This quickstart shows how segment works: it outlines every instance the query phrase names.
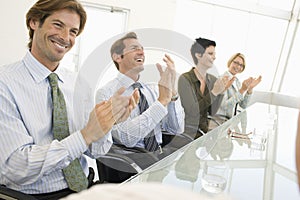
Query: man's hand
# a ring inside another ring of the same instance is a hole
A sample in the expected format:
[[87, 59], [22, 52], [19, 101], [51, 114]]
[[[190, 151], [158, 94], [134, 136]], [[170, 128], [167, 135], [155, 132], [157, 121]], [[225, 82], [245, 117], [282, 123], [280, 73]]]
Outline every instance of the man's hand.
[[108, 133], [114, 124], [118, 122], [123, 121], [129, 116], [132, 110], [136, 107], [139, 97], [138, 91], [135, 90], [131, 96], [122, 96], [126, 88], [121, 87], [108, 101], [104, 101], [97, 104], [90, 114], [88, 122], [85, 128], [81, 130], [81, 132], [88, 146], [89, 144], [98, 140]]
[[159, 63], [155, 64], [157, 65], [157, 68], [160, 73], [160, 77], [161, 77], [158, 84], [159, 88], [159, 94], [158, 101], [160, 101], [165, 107], [171, 100], [172, 96], [176, 95], [177, 94], [176, 89], [176, 72], [174, 62], [169, 55], [165, 55], [165, 56], [163, 59], [163, 60], [167, 65], [166, 69], [164, 71]]

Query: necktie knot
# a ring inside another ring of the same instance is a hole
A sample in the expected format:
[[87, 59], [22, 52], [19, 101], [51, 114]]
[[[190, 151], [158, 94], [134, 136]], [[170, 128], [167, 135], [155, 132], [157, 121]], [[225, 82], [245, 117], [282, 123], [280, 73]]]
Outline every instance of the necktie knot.
[[51, 88], [56, 88], [58, 85], [58, 77], [56, 73], [51, 73], [48, 77], [48, 78]]
[[136, 82], [132, 84], [132, 87], [135, 89], [136, 88], [140, 89], [142, 87], [141, 83], [137, 82]]

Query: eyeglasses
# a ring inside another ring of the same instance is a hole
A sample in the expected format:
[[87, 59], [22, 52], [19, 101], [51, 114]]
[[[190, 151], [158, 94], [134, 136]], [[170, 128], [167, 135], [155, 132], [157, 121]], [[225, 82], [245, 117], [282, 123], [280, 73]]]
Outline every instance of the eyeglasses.
[[234, 64], [239, 66], [243, 68], [245, 67], [245, 65], [240, 63], [237, 61], [232, 61]]

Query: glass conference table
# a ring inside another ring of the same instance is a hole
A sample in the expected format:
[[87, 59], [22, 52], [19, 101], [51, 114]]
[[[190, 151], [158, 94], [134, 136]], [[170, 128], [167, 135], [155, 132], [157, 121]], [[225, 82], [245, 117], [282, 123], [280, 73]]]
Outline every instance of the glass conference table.
[[124, 184], [144, 182], [159, 182], [188, 189], [198, 193], [202, 193], [212, 196], [216, 196], [220, 194], [227, 194], [235, 199], [250, 200], [267, 200], [300, 199], [300, 193], [298, 188], [295, 159], [295, 142], [297, 126], [298, 109], [261, 103], [255, 103], [239, 114], [191, 143], [183, 147], [167, 157], [128, 180]]

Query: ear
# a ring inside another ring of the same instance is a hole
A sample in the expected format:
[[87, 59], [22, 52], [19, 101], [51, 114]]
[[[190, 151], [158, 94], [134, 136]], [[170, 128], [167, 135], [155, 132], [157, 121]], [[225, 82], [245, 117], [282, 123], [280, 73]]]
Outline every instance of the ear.
[[122, 58], [121, 59], [121, 55], [114, 53], [113, 53], [112, 57], [113, 61], [117, 62], [118, 64], [120, 62]]
[[29, 23], [31, 29], [36, 30], [38, 28], [39, 24], [38, 20], [34, 19], [31, 19]]
[[199, 59], [202, 57], [202, 54], [198, 53], [195, 53], [195, 57]]

